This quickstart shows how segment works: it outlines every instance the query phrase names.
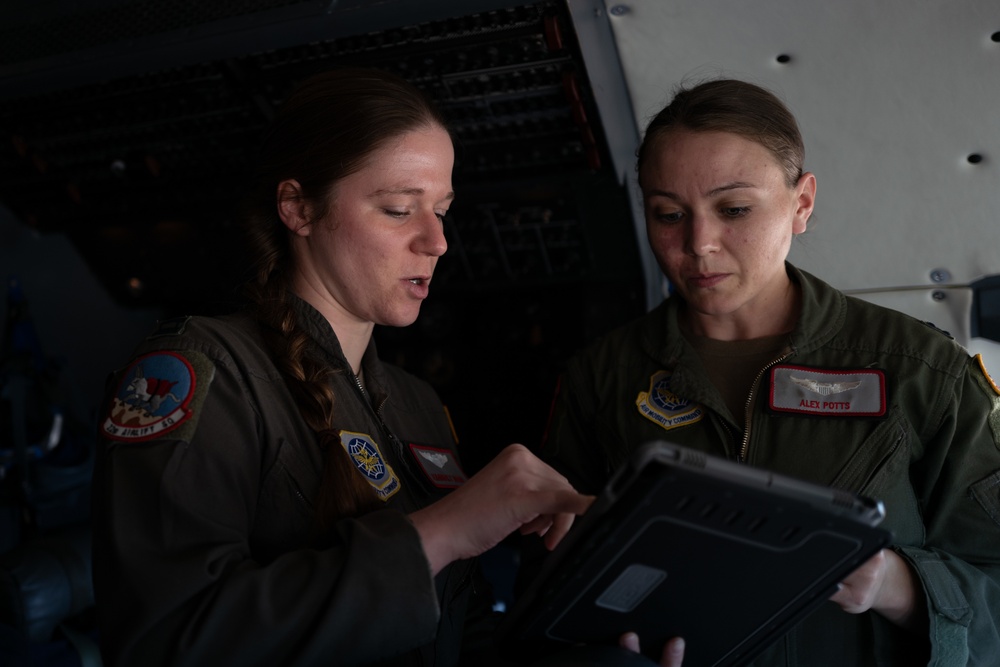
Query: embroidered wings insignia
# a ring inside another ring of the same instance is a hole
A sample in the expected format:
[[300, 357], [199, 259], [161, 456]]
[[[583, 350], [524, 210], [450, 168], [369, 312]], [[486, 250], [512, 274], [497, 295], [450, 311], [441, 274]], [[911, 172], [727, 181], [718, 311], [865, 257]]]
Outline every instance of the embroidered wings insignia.
[[425, 450], [420, 450], [418, 453], [424, 458], [440, 468], [443, 468], [448, 462], [449, 458], [446, 454], [434, 452], [430, 452]]
[[791, 381], [809, 391], [825, 396], [841, 393], [859, 387], [863, 381], [839, 382], [821, 382], [805, 378], [798, 378], [790, 375]]

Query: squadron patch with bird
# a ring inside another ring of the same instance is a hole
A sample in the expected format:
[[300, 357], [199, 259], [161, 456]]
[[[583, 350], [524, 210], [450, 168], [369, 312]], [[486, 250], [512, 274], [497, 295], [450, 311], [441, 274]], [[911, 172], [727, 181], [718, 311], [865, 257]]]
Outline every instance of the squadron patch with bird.
[[179, 440], [189, 441], [196, 424], [201, 405], [214, 376], [214, 366], [204, 355], [191, 351], [161, 351], [144, 355], [134, 360], [121, 376], [116, 393], [101, 426], [102, 434], [111, 439], [124, 442], [143, 442], [168, 435]]

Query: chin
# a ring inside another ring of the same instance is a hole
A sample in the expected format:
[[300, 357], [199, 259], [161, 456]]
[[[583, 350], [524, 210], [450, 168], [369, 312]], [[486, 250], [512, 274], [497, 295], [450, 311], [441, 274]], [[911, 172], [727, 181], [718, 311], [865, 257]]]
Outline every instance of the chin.
[[685, 301], [694, 311], [707, 316], [724, 316], [730, 314], [738, 308], [729, 301], [717, 298], [696, 298]]
[[393, 313], [381, 319], [377, 324], [394, 327], [406, 327], [412, 325], [417, 319], [419, 315], [419, 309], [412, 312]]

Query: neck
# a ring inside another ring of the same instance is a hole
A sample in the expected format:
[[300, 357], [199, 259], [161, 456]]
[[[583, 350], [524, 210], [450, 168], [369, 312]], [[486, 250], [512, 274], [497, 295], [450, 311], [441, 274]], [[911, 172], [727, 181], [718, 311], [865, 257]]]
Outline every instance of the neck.
[[342, 350], [353, 372], [358, 375], [361, 369], [361, 361], [371, 339], [373, 325], [368, 322], [366, 327], [345, 327], [336, 325], [332, 320], [331, 324], [341, 345]]
[[779, 292], [756, 303], [747, 304], [739, 312], [716, 315], [697, 312], [686, 305], [680, 313], [680, 324], [685, 331], [701, 337], [722, 341], [752, 340], [789, 333], [793, 331], [798, 320], [800, 296], [798, 286], [789, 279]]
[[294, 289], [296, 294], [316, 309], [329, 323], [337, 337], [344, 355], [354, 373], [358, 374], [361, 367], [361, 361], [371, 339], [374, 327], [374, 322], [359, 319], [347, 311], [334, 299], [328, 294], [319, 292], [311, 288], [308, 283], [296, 282]]

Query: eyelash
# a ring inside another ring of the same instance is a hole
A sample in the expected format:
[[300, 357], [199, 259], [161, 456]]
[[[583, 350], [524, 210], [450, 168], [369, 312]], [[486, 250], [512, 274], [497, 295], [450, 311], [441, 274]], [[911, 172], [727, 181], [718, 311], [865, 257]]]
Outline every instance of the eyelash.
[[729, 217], [734, 218], [743, 217], [750, 213], [751, 208], [747, 206], [735, 206], [731, 207], [726, 207], [722, 209], [723, 213]]
[[668, 224], [676, 223], [680, 221], [680, 214], [676, 212], [670, 213], [662, 213], [656, 214], [656, 219], [661, 222]]
[[[751, 207], [747, 206], [733, 206], [729, 207], [724, 207], [720, 209], [720, 213], [727, 218], [734, 219], [747, 216], [751, 211]], [[684, 217], [682, 212], [672, 212], [656, 214], [656, 219], [667, 224], [673, 224], [679, 222]]]
[[[401, 219], [411, 214], [409, 210], [400, 211], [391, 209], [383, 209], [383, 212], [390, 217], [397, 219]], [[435, 212], [436, 217], [443, 223], [447, 212]]]

